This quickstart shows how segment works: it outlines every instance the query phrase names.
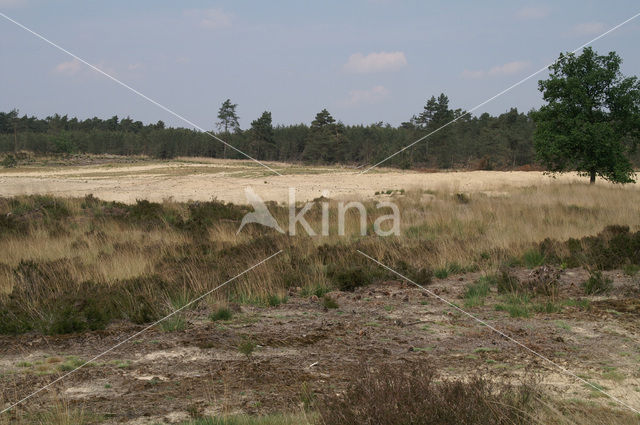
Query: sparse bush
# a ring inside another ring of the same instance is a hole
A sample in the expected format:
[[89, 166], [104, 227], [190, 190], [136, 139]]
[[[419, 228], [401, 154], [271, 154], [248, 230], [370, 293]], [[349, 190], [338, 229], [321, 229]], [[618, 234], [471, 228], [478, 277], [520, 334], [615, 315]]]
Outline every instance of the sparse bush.
[[169, 332], [182, 331], [187, 328], [187, 321], [182, 313], [180, 312], [160, 322], [160, 328], [165, 332]]
[[525, 318], [530, 316], [530, 310], [529, 299], [527, 295], [517, 294], [510, 294], [505, 297], [505, 303], [496, 304], [495, 309], [497, 311], [504, 311], [508, 312], [511, 317], [525, 317]]
[[18, 162], [15, 156], [11, 154], [7, 154], [0, 162], [0, 166], [4, 167], [5, 168], [14, 168], [17, 166]]
[[267, 304], [272, 307], [276, 307], [280, 305], [281, 304], [285, 304], [288, 300], [287, 296], [281, 296], [276, 294], [272, 294], [267, 296]]
[[349, 424], [354, 425], [377, 425], [486, 424], [506, 425], [535, 423], [531, 416], [536, 404], [537, 392], [533, 384], [525, 384], [516, 387], [505, 384], [498, 384], [477, 375], [468, 380], [440, 380], [432, 370], [422, 365], [411, 365], [400, 368], [388, 365], [377, 369], [359, 371], [344, 394], [331, 393], [318, 403], [323, 425]]
[[510, 273], [508, 269], [502, 268], [497, 276], [497, 289], [499, 293], [509, 293], [516, 292], [522, 289], [520, 281], [517, 277]]
[[528, 280], [522, 283], [530, 292], [547, 296], [555, 299], [558, 294], [558, 287], [560, 279], [560, 270], [557, 269], [551, 266], [542, 266], [531, 272]]
[[485, 279], [478, 279], [472, 284], [467, 286], [464, 296], [465, 302], [465, 307], [473, 307], [485, 304], [484, 301], [489, 292], [489, 285]]
[[373, 282], [375, 274], [372, 271], [370, 267], [358, 266], [354, 266], [343, 269], [344, 268], [332, 268], [327, 274], [329, 279], [340, 291], [353, 291], [355, 288], [367, 285]]
[[226, 321], [231, 320], [233, 315], [230, 309], [226, 307], [221, 307], [216, 310], [209, 316], [212, 321]]
[[448, 268], [444, 267], [446, 268], [439, 268], [434, 271], [434, 274], [436, 278], [440, 279], [444, 279], [448, 277], [449, 273], [449, 272]]
[[610, 278], [603, 276], [602, 272], [598, 270], [594, 270], [590, 272], [590, 276], [583, 284], [583, 288], [586, 295], [591, 295], [602, 294], [607, 292], [611, 289], [612, 285], [612, 281]]
[[543, 265], [545, 261], [545, 257], [543, 253], [539, 250], [535, 249], [532, 249], [525, 252], [522, 257], [522, 261], [526, 268], [533, 268], [538, 267]]
[[239, 343], [238, 348], [239, 352], [246, 356], [248, 360], [249, 359], [257, 347], [257, 343], [251, 339], [249, 338], [244, 338], [242, 342]]
[[339, 306], [337, 302], [331, 297], [327, 295], [324, 295], [323, 300], [322, 302], [324, 307], [327, 309], [337, 309]]

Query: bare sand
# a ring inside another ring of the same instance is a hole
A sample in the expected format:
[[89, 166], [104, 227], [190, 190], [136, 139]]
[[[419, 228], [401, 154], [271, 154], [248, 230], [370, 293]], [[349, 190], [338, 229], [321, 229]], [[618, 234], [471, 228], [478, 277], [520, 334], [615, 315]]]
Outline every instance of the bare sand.
[[35, 167], [24, 167], [0, 171], [0, 196], [11, 196], [27, 194], [48, 194], [59, 196], [80, 197], [90, 194], [102, 199], [131, 203], [139, 199], [158, 201], [169, 199], [180, 201], [216, 199], [236, 203], [246, 203], [244, 188], [250, 187], [265, 200], [285, 202], [289, 199], [289, 188], [295, 188], [296, 201], [310, 200], [323, 195], [335, 199], [357, 199], [373, 197], [376, 191], [397, 190], [447, 190], [466, 193], [481, 192], [498, 195], [511, 188], [570, 182], [586, 183], [588, 179], [572, 174], [566, 174], [554, 178], [541, 172], [512, 171], [508, 172], [494, 171], [438, 172], [401, 171], [382, 168], [363, 174], [358, 170], [341, 167], [307, 167], [278, 163], [267, 164], [284, 175], [278, 176], [257, 164], [245, 161], [191, 159], [162, 162], [148, 162], [137, 164], [104, 164], [77, 166]]

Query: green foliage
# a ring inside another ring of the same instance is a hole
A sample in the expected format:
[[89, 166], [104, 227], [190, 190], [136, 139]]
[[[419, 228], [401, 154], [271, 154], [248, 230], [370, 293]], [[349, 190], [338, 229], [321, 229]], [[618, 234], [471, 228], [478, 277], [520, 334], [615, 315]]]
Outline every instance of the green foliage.
[[373, 282], [376, 276], [370, 267], [362, 266], [354, 266], [346, 268], [332, 268], [328, 271], [327, 275], [332, 284], [341, 291], [353, 291], [356, 287], [365, 286]]
[[540, 251], [550, 260], [557, 263], [563, 263], [570, 267], [576, 267], [580, 266], [591, 267], [602, 270], [609, 270], [631, 264], [640, 264], [640, 232], [631, 233], [628, 226], [611, 225], [606, 227], [598, 235], [585, 237], [581, 239], [570, 239], [564, 242], [557, 242], [548, 238], [539, 245]]
[[635, 147], [639, 136], [638, 123], [640, 119], [640, 85], [636, 77], [624, 78], [620, 71], [621, 59], [614, 51], [605, 56], [598, 55], [591, 47], [586, 47], [579, 57], [573, 53], [561, 54], [559, 58], [550, 68], [550, 79], [539, 81], [539, 87], [547, 104], [532, 115], [537, 125], [534, 136], [537, 157], [550, 171], [559, 172], [575, 170], [590, 176], [591, 182], [595, 182], [596, 175], [617, 183], [633, 183], [634, 171], [628, 155]]
[[607, 292], [611, 289], [613, 281], [610, 278], [603, 276], [602, 272], [598, 270], [594, 270], [590, 272], [590, 276], [583, 284], [583, 288], [586, 295], [591, 295], [602, 294]]
[[357, 425], [398, 425], [472, 424], [521, 425], [533, 423], [532, 414], [536, 407], [537, 392], [532, 384], [526, 383], [518, 387], [502, 384], [476, 375], [465, 379], [441, 378], [423, 364], [409, 364], [402, 368], [387, 366], [363, 371], [350, 379], [351, 383], [345, 392], [331, 391], [318, 405], [322, 425], [340, 425], [344, 424]]
[[499, 293], [510, 293], [517, 292], [522, 289], [520, 281], [517, 277], [510, 273], [508, 269], [502, 268], [497, 276], [496, 281], [497, 289]]
[[18, 162], [15, 156], [11, 154], [7, 154], [0, 162], [0, 166], [4, 167], [5, 168], [14, 168], [17, 166]]
[[530, 301], [527, 295], [508, 294], [510, 295], [505, 296], [504, 303], [497, 304], [495, 307], [495, 311], [504, 311], [508, 312], [511, 317], [525, 317], [525, 318], [530, 316]]
[[288, 299], [286, 295], [281, 296], [277, 294], [272, 294], [267, 296], [267, 304], [272, 307], [276, 307], [287, 302]]
[[337, 302], [331, 297], [325, 294], [322, 300], [323, 307], [327, 309], [337, 309], [339, 306]]
[[545, 258], [543, 254], [539, 250], [535, 249], [532, 249], [525, 252], [522, 257], [522, 261], [526, 268], [533, 268], [541, 266], [545, 263]]
[[[449, 109], [449, 100], [444, 94], [427, 102], [423, 119], [415, 117], [395, 128], [382, 123], [366, 125], [344, 125], [331, 116], [326, 110], [321, 111], [311, 124], [282, 125], [272, 126], [268, 110], [252, 122], [251, 128], [242, 131], [238, 125], [237, 106], [228, 99], [221, 105], [216, 125], [223, 140], [258, 159], [298, 161], [303, 160], [314, 163], [376, 163], [415, 140], [426, 132], [443, 124], [444, 117], [457, 117], [462, 111]], [[148, 155], [163, 159], [185, 156], [245, 159], [243, 155], [221, 143], [213, 142], [208, 134], [183, 128], [168, 128], [161, 122], [145, 125], [141, 122], [115, 116], [106, 120], [95, 118], [82, 120], [56, 115], [43, 119], [0, 112], [0, 153], [14, 153], [16, 135], [20, 148], [40, 154], [55, 154], [66, 155], [70, 152], [124, 155]], [[404, 169], [416, 167], [459, 167], [497, 169], [531, 164], [533, 160], [533, 123], [528, 115], [514, 109], [498, 116], [483, 115], [459, 120], [434, 135], [411, 152], [402, 153], [390, 159], [384, 164]], [[63, 138], [59, 144], [52, 141], [57, 138]], [[14, 135], [14, 123], [19, 131]]]
[[187, 322], [182, 313], [178, 313], [160, 322], [160, 326], [163, 331], [167, 332], [184, 331], [187, 327]]
[[561, 311], [562, 311], [562, 307], [559, 305], [550, 301], [546, 301], [548, 302], [535, 304], [533, 306], [534, 311], [538, 312], [539, 313], [557, 313]]
[[249, 359], [257, 347], [257, 343], [253, 340], [250, 338], [244, 338], [243, 341], [238, 344], [238, 351], [244, 355]]
[[226, 133], [237, 130], [239, 127], [239, 118], [236, 112], [237, 104], [233, 104], [230, 99], [226, 99], [223, 103], [219, 109], [217, 117], [219, 121], [216, 124], [218, 128], [222, 130]]
[[633, 276], [637, 274], [640, 270], [640, 266], [636, 264], [625, 264], [623, 268], [625, 274], [629, 276]]
[[230, 309], [226, 307], [220, 307], [212, 313], [210, 314], [209, 318], [213, 321], [226, 321], [231, 320], [233, 315]]
[[478, 279], [472, 284], [467, 286], [464, 296], [465, 302], [465, 307], [473, 307], [485, 304], [484, 303], [484, 300], [489, 293], [490, 288], [488, 283], [486, 279]]

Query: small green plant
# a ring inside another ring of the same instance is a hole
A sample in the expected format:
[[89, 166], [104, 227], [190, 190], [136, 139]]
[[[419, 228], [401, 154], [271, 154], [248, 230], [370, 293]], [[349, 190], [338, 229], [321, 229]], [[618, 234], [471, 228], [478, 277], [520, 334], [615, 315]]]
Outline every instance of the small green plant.
[[625, 274], [629, 276], [633, 276], [637, 274], [640, 270], [640, 266], [636, 264], [627, 264], [623, 266], [623, 270]]
[[66, 359], [66, 361], [58, 365], [58, 369], [61, 371], [70, 371], [75, 369], [83, 364], [84, 362], [80, 359], [74, 356], [71, 356]]
[[467, 287], [464, 294], [465, 304], [466, 307], [472, 307], [479, 306], [484, 304], [484, 300], [489, 292], [489, 285], [485, 279], [478, 279], [472, 284]]
[[182, 331], [186, 329], [187, 325], [187, 322], [182, 313], [178, 313], [160, 322], [160, 326], [163, 331], [166, 332]]
[[590, 301], [587, 299], [568, 299], [563, 301], [564, 306], [574, 307], [578, 308], [582, 310], [589, 310], [591, 306], [590, 305]]
[[303, 382], [301, 386], [300, 396], [303, 406], [306, 410], [311, 409], [314, 405], [316, 397], [312, 390], [307, 382]]
[[501, 304], [497, 304], [495, 307], [496, 311], [505, 311], [509, 313], [511, 317], [530, 317], [529, 300], [528, 295], [520, 294], [521, 295], [509, 294], [505, 299], [505, 303]]
[[543, 265], [545, 261], [545, 256], [539, 250], [535, 249], [530, 250], [525, 252], [522, 257], [522, 263], [528, 268], [533, 268], [538, 267]]
[[220, 307], [212, 313], [209, 317], [212, 321], [226, 321], [231, 320], [233, 315], [230, 309], [226, 307]]
[[288, 297], [286, 296], [281, 296], [277, 294], [272, 294], [274, 295], [269, 295], [267, 298], [267, 304], [272, 307], [276, 307], [280, 305], [280, 304], [284, 304], [288, 301]]
[[339, 306], [337, 302], [331, 297], [327, 295], [325, 295], [322, 299], [323, 306], [327, 309], [337, 309]]
[[434, 276], [439, 279], [444, 279], [448, 277], [449, 273], [449, 272], [448, 268], [444, 267], [446, 268], [439, 268], [434, 271]]
[[497, 289], [499, 293], [512, 293], [517, 292], [521, 289], [521, 285], [519, 279], [515, 276], [510, 273], [507, 269], [502, 269], [497, 278]]
[[602, 294], [607, 292], [611, 289], [612, 285], [612, 281], [610, 278], [603, 276], [602, 272], [598, 270], [594, 270], [590, 272], [590, 276], [588, 280], [583, 283], [583, 288], [586, 295], [591, 295]]
[[301, 295], [306, 297], [315, 295], [319, 298], [323, 297], [326, 293], [331, 292], [331, 288], [325, 285], [316, 285], [312, 286], [307, 286], [302, 288]]
[[544, 303], [539, 303], [534, 305], [533, 308], [537, 313], [556, 313], [562, 311], [562, 307], [555, 303], [550, 301], [548, 301]]
[[257, 343], [251, 339], [249, 338], [244, 338], [242, 342], [238, 345], [238, 351], [249, 359], [257, 347]]
[[556, 320], [555, 323], [557, 327], [564, 330], [569, 331], [571, 330], [571, 328], [569, 324], [561, 320]]
[[15, 156], [11, 154], [8, 154], [0, 162], [0, 165], [4, 167], [5, 168], [14, 168], [17, 166], [18, 162]]

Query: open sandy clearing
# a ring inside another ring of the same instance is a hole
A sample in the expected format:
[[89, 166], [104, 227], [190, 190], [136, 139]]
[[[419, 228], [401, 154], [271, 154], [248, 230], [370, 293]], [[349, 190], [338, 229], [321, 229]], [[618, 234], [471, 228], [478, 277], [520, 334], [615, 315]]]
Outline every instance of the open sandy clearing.
[[511, 187], [522, 187], [563, 182], [583, 182], [587, 180], [574, 174], [563, 175], [554, 179], [540, 172], [518, 172], [483, 171], [430, 173], [415, 171], [400, 171], [388, 169], [377, 169], [365, 174], [359, 174], [359, 170], [334, 167], [315, 167], [305, 168], [277, 163], [269, 165], [285, 175], [277, 176], [256, 164], [245, 161], [217, 160], [172, 161], [121, 165], [107, 164], [47, 168], [27, 167], [0, 171], [0, 196], [11, 196], [29, 194], [46, 194], [77, 197], [91, 194], [102, 199], [131, 203], [138, 199], [157, 201], [171, 198], [177, 201], [202, 200], [216, 199], [235, 203], [246, 203], [243, 188], [251, 186], [264, 200], [283, 202], [288, 200], [289, 188], [296, 188], [296, 200], [303, 201], [314, 199], [323, 195], [334, 198], [352, 198], [371, 197], [378, 191], [405, 189], [446, 190], [457, 192], [487, 192], [491, 194], [498, 194]]

